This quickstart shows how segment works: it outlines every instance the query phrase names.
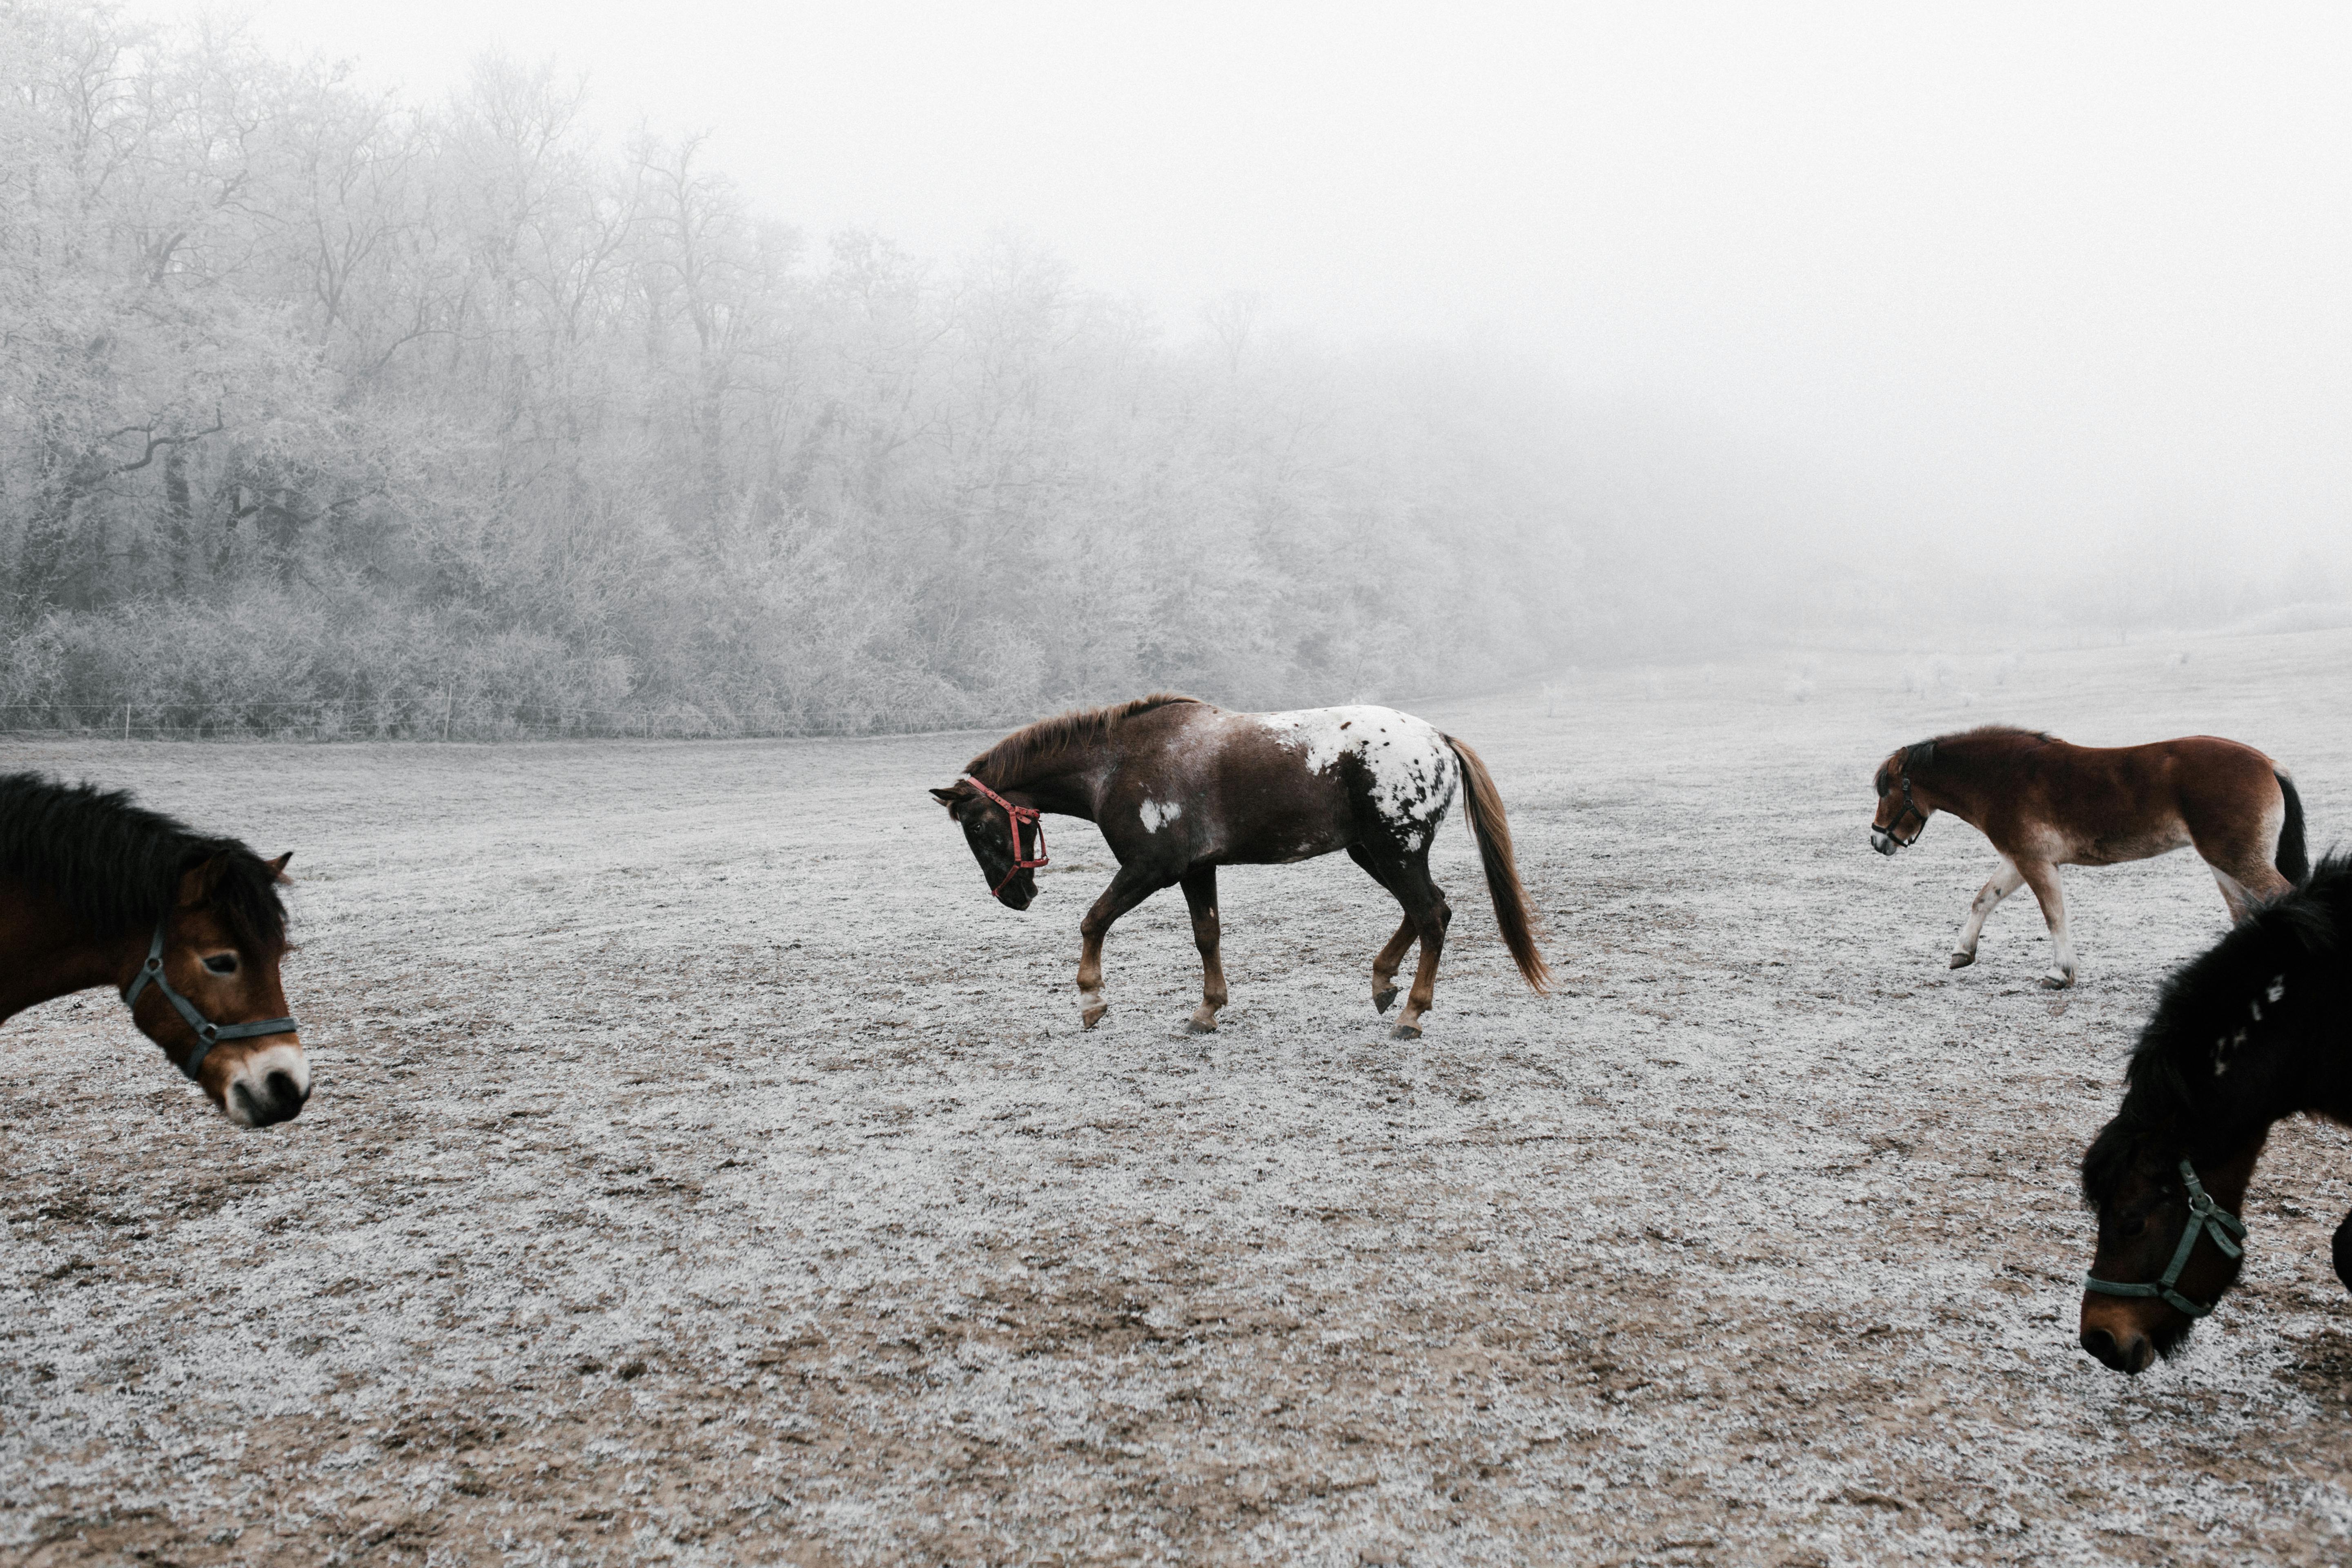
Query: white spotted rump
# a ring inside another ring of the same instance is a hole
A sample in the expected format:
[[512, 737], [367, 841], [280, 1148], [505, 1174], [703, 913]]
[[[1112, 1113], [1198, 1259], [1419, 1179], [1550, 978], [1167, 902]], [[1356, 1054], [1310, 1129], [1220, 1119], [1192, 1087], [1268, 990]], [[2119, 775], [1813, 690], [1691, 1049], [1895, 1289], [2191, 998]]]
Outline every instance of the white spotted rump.
[[1248, 715], [1244, 717], [1274, 732], [1286, 745], [1301, 752], [1309, 771], [1328, 773], [1346, 755], [1357, 756], [1368, 773], [1371, 805], [1385, 820], [1419, 831], [1412, 836], [1423, 844], [1453, 802], [1459, 782], [1459, 765], [1443, 733], [1423, 720], [1384, 707], [1353, 705]]

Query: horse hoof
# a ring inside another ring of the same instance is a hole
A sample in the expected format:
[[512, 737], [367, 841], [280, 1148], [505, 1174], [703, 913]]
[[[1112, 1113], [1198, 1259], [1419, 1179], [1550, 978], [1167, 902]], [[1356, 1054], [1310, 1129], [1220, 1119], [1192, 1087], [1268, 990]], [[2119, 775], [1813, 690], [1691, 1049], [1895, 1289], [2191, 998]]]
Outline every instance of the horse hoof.
[[1392, 985], [1385, 989], [1375, 991], [1371, 996], [1377, 1013], [1385, 1014], [1392, 1005], [1399, 993], [1399, 988]]
[[1976, 960], [1976, 955], [1971, 952], [1956, 951], [1949, 954], [1948, 968], [1957, 969], [1972, 965]]
[[1084, 1029], [1092, 1030], [1105, 1017], [1109, 1010], [1107, 1005], [1102, 1005], [1085, 1009], [1082, 1015], [1082, 1022]]
[[1204, 1023], [1198, 1019], [1188, 1019], [1186, 1026], [1188, 1033], [1193, 1035], [1204, 1035], [1215, 1033], [1218, 1026], [1213, 1021]]
[[2040, 984], [2042, 988], [2052, 990], [2066, 989], [2072, 986], [2074, 979], [2071, 974], [2047, 973], [2041, 978]]
[[1419, 1025], [1400, 1022], [1392, 1030], [1391, 1036], [1392, 1039], [1405, 1040], [1417, 1039], [1422, 1037], [1423, 1031]]

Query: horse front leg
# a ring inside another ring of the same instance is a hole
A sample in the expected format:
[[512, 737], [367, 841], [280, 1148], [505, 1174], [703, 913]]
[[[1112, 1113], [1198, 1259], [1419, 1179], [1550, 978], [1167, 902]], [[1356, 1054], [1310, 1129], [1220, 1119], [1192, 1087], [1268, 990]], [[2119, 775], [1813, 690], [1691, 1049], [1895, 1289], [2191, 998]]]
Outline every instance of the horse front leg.
[[1101, 955], [1103, 941], [1111, 924], [1166, 883], [1139, 868], [1125, 865], [1081, 921], [1082, 951], [1077, 977], [1084, 1028], [1093, 1029], [1109, 1011], [1102, 987]]
[[1975, 897], [1948, 961], [1954, 970], [1975, 963], [1981, 931], [1990, 913], [2025, 880], [2014, 864], [2004, 857], [2000, 869], [1985, 883]]
[[1190, 910], [1195, 942], [1202, 962], [1202, 1001], [1189, 1021], [1187, 1029], [1195, 1035], [1213, 1032], [1217, 1026], [1217, 1014], [1228, 1002], [1228, 993], [1221, 964], [1219, 912], [1216, 904], [1216, 877], [1213, 864], [1194, 868], [1180, 880]]
[[2352, 1214], [2348, 1214], [2334, 1233], [2331, 1248], [2334, 1269], [2339, 1279], [2348, 1290], [2352, 1290]]
[[2058, 868], [2054, 864], [2038, 861], [2021, 861], [2018, 868], [2025, 882], [2032, 887], [2049, 926], [2054, 945], [2054, 966], [2042, 977], [2042, 986], [2054, 990], [2073, 985], [2076, 972], [2075, 957], [2060, 885]]

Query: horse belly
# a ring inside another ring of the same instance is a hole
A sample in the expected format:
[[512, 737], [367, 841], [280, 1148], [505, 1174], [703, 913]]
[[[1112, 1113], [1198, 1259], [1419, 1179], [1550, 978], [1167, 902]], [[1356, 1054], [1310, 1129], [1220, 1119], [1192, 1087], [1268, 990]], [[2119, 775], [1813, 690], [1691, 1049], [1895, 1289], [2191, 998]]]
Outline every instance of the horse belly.
[[1228, 864], [1287, 864], [1312, 858], [1347, 847], [1353, 838], [1347, 821], [1324, 809], [1256, 814], [1245, 831], [1232, 836], [1217, 858]]
[[2106, 830], [2076, 844], [2063, 859], [2067, 863], [2100, 866], [2116, 864], [2160, 856], [2189, 846], [2192, 840], [2185, 823], [2176, 816], [2165, 821], [2125, 828]]

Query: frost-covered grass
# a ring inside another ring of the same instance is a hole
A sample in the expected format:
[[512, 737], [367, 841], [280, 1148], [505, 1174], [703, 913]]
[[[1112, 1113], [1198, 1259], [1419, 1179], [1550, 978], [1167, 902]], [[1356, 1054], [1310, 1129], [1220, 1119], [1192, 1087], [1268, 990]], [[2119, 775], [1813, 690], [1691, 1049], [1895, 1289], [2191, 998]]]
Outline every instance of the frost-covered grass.
[[1559, 692], [1417, 709], [1480, 748], [1503, 787], [1561, 986], [1540, 1002], [1510, 973], [1458, 821], [1435, 857], [1459, 914], [1426, 1038], [1395, 1045], [1368, 1004], [1368, 964], [1395, 910], [1345, 858], [1223, 874], [1230, 1006], [1214, 1037], [1181, 1032], [1199, 983], [1180, 897], [1163, 894], [1113, 933], [1106, 1026], [1077, 1029], [1075, 921], [1111, 868], [1090, 828], [1058, 821], [1037, 907], [999, 909], [924, 788], [950, 779], [978, 740], [488, 746], [9, 746], [0, 762], [94, 776], [295, 857], [302, 947], [287, 972], [320, 1086], [299, 1122], [242, 1135], [200, 1104], [100, 993], [10, 1023], [0, 1123], [0, 1548], [30, 1561], [734, 1562], [2326, 1562], [2346, 1555], [2352, 1315], [2327, 1266], [2327, 1234], [2352, 1198], [2340, 1132], [2284, 1127], [2252, 1195], [2249, 1279], [2174, 1364], [2127, 1383], [2072, 1345], [2089, 1230], [2072, 1182], [2158, 978], [2223, 927], [2212, 882], [2188, 857], [2069, 876], [2084, 982], [2059, 1000], [2036, 989], [2047, 941], [2029, 900], [1997, 914], [1972, 970], [1942, 960], [1990, 853], [1948, 818], [1893, 863], [1866, 848], [1870, 770], [1897, 742], [2003, 719], [2099, 744], [2209, 730], [2259, 743], [2294, 767], [2320, 847], [2352, 820], [2352, 633], [2155, 647], [2043, 654], [1890, 695], [1887, 658], [1821, 655], [1792, 703], [1788, 662], [1580, 677]]

